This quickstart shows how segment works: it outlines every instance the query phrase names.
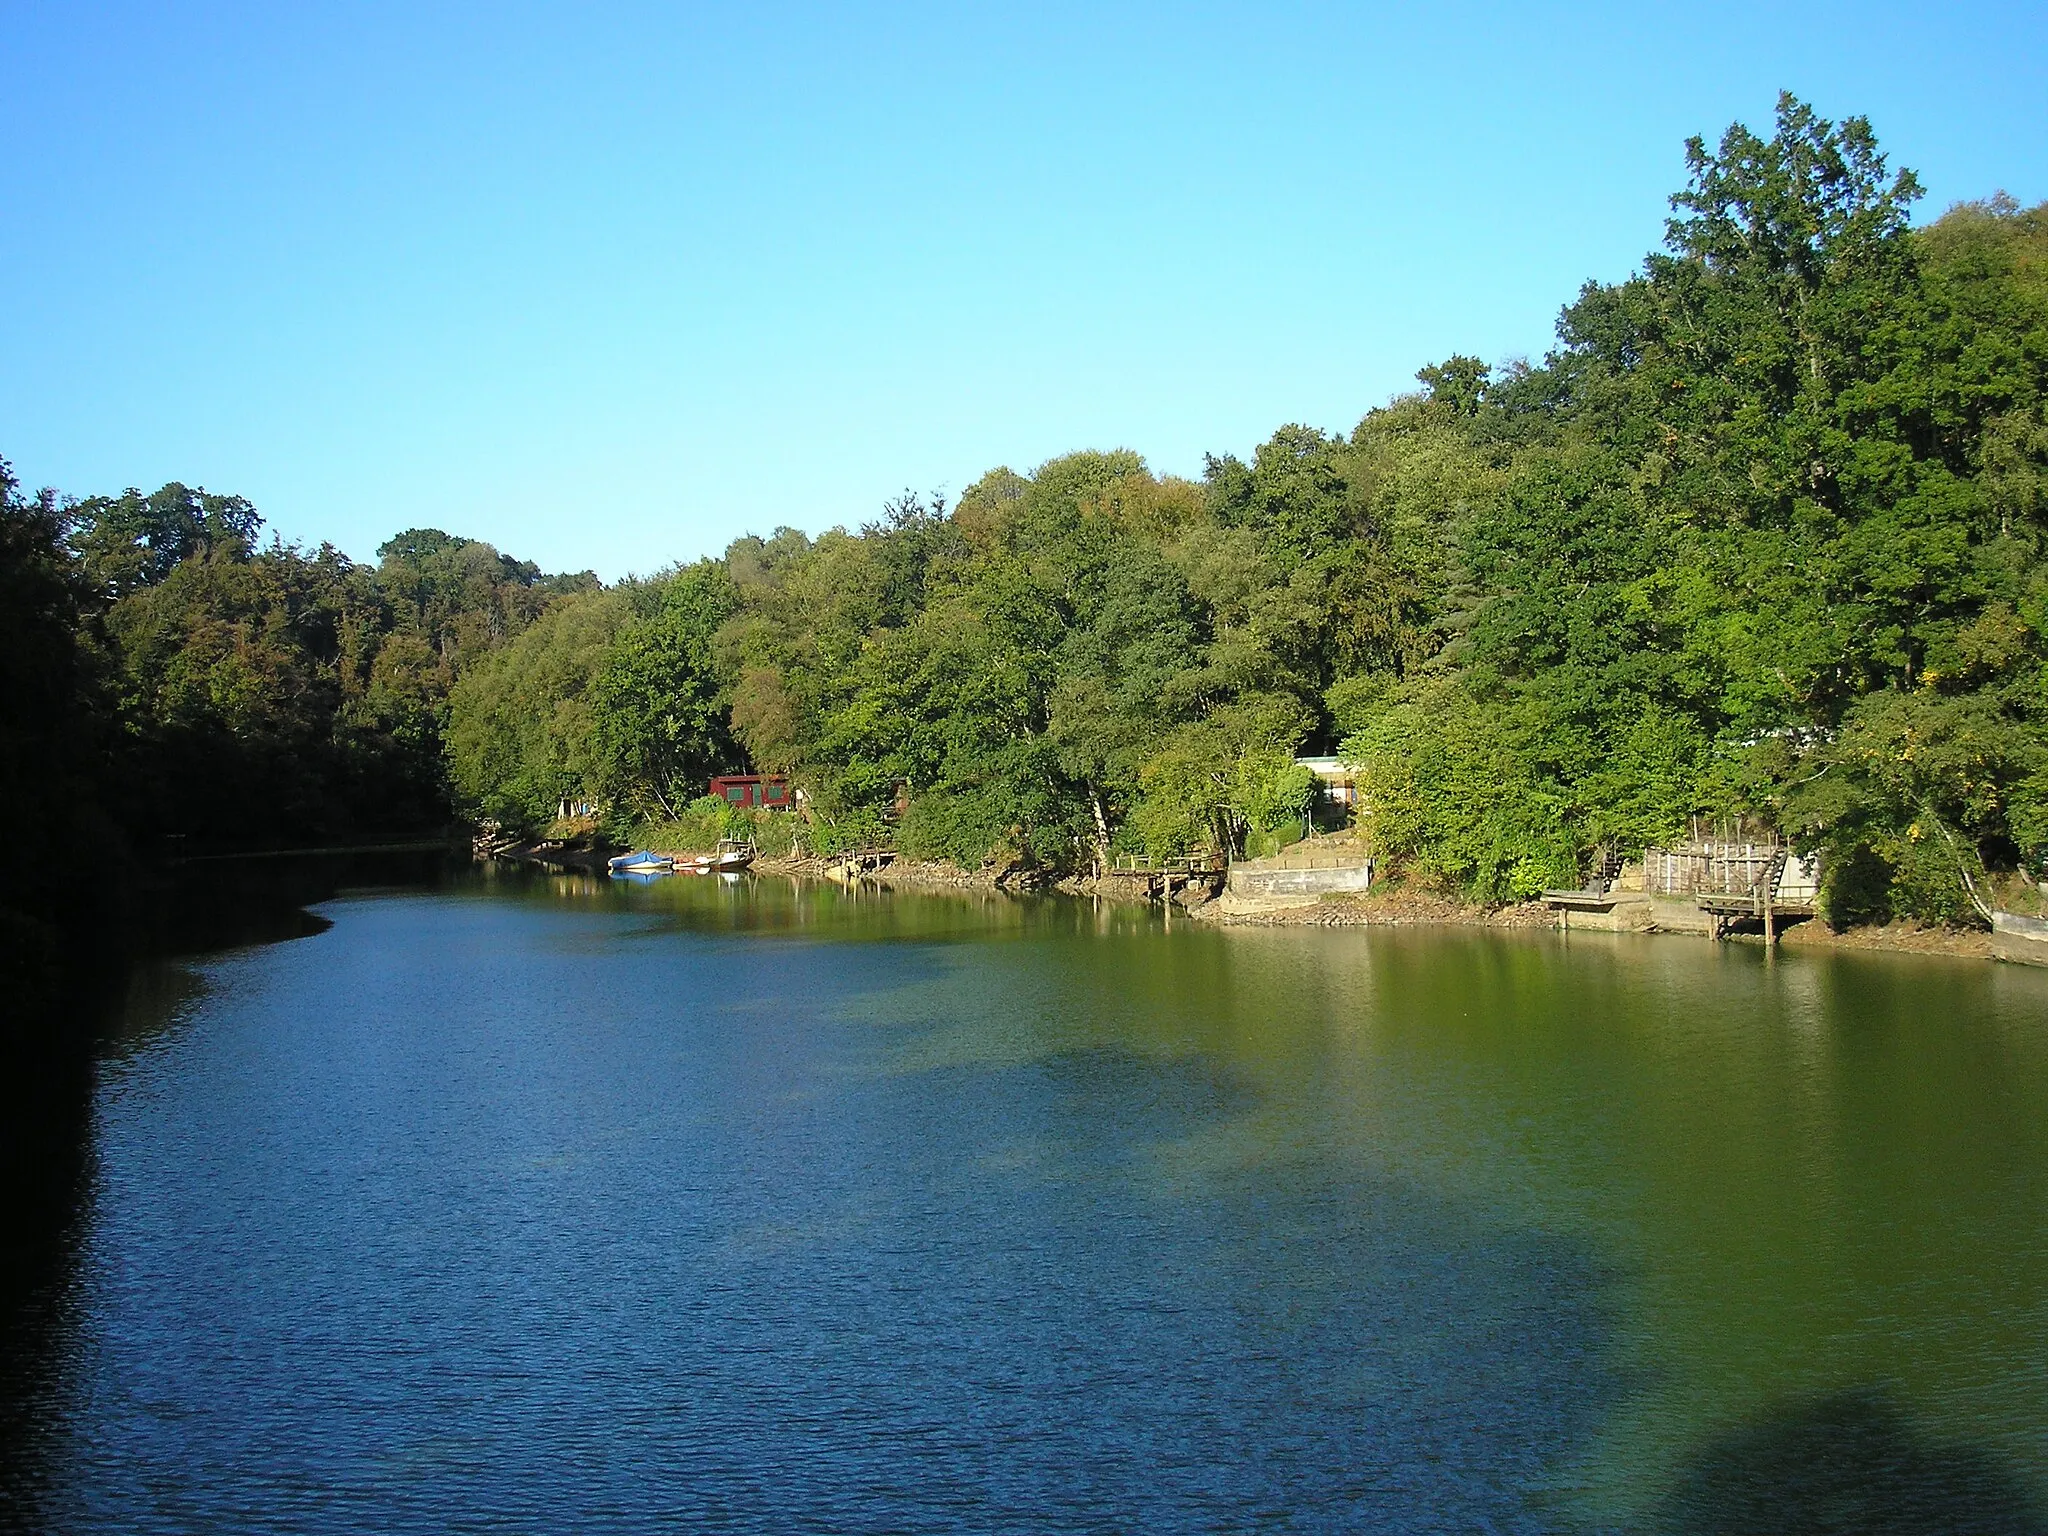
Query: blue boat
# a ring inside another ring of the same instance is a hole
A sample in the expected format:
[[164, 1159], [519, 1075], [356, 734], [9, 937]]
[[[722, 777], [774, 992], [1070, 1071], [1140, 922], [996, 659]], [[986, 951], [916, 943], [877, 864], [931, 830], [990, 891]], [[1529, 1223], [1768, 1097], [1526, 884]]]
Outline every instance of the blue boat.
[[610, 858], [606, 863], [612, 874], [635, 874], [668, 873], [673, 871], [673, 861], [668, 857], [649, 850], [642, 850]]

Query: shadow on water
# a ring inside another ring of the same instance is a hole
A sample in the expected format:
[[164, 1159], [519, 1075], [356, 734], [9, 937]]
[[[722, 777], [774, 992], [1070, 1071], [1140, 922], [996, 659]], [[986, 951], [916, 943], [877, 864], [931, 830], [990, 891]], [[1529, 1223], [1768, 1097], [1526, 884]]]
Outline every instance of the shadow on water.
[[0, 1089], [0, 1124], [4, 1124], [4, 1167], [0, 1167], [0, 1529], [32, 1529], [48, 1480], [38, 1441], [46, 1407], [61, 1389], [61, 1363], [74, 1355], [64, 1342], [76, 1328], [75, 1284], [91, 1180], [91, 1125], [92, 1063], [86, 1052], [52, 1052], [32, 1064], [15, 1057]]
[[1924, 1433], [1881, 1389], [1838, 1393], [1781, 1407], [1766, 1418], [1733, 1429], [1707, 1444], [1684, 1468], [1653, 1529], [1669, 1536], [1748, 1536], [1768, 1532], [1789, 1536], [2045, 1536], [2048, 1522], [2017, 1480], [1989, 1454]]
[[356, 883], [420, 885], [440, 879], [445, 856], [412, 853], [218, 861], [167, 872], [135, 871], [119, 897], [50, 924], [49, 985], [10, 999], [14, 1014], [0, 1046], [0, 1529], [40, 1529], [49, 1480], [47, 1437], [52, 1408], [64, 1392], [63, 1363], [76, 1355], [67, 1342], [78, 1326], [77, 1276], [90, 1218], [94, 1178], [93, 1101], [100, 1063], [162, 1029], [201, 988], [193, 973], [166, 962], [230, 949], [295, 940], [324, 932], [333, 924], [305, 909]]
[[[1017, 1488], [1001, 1511], [980, 1508], [961, 1528], [992, 1530], [1541, 1531], [1566, 1525], [1572, 1456], [1634, 1385], [1611, 1358], [1619, 1275], [1568, 1237], [1503, 1229], [1402, 1181], [1331, 1163], [1310, 1147], [1269, 1146], [1251, 1160], [1185, 1161], [1190, 1151], [1231, 1139], [1265, 1097], [1251, 1073], [1208, 1056], [1174, 1058], [1092, 1043], [1001, 1066], [952, 1064], [888, 1080], [901, 1106], [873, 1105], [871, 1120], [916, 1125], [937, 1144], [982, 1146], [972, 1186], [941, 1184], [927, 1194], [948, 1210], [949, 1258], [899, 1281], [938, 1301], [901, 1355], [978, 1362], [966, 1385], [1001, 1361], [1012, 1390], [998, 1397], [918, 1380], [916, 1404], [890, 1405], [888, 1372], [872, 1371], [862, 1431], [981, 1424], [974, 1471], [931, 1470], [931, 1486]], [[1070, 1376], [1092, 1383], [1050, 1422], [1032, 1417]], [[1059, 1467], [1058, 1501], [1021, 1488], [1027, 1468]], [[933, 1529], [911, 1505], [874, 1528]]]
[[1257, 1102], [1256, 1092], [1242, 1074], [1206, 1058], [1163, 1060], [1109, 1045], [1089, 1045], [1054, 1051], [1025, 1069], [1043, 1076], [1069, 1111], [1090, 1130], [1115, 1130], [1119, 1138], [1183, 1135], [1197, 1124], [1213, 1124], [1251, 1109]]

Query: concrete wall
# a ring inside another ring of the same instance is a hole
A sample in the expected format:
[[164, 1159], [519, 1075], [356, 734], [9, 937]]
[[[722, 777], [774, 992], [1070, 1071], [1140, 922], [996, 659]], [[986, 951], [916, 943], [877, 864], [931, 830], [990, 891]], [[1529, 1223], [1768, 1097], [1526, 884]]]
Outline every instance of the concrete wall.
[[1712, 918], [1700, 910], [1692, 896], [1677, 897], [1635, 892], [1617, 892], [1617, 899], [1609, 910], [1560, 908], [1562, 924], [1567, 930], [1638, 932], [1675, 932], [1707, 935], [1712, 933]]
[[1328, 894], [1364, 892], [1370, 888], [1371, 865], [1362, 863], [1347, 867], [1305, 868], [1260, 867], [1238, 864], [1231, 869], [1227, 885], [1231, 893], [1244, 898], [1278, 898], [1315, 899]]
[[1651, 931], [1655, 926], [1649, 901], [1637, 893], [1621, 898], [1605, 910], [1592, 907], [1559, 909], [1562, 926], [1569, 930], [1640, 932]]
[[1713, 933], [1713, 918], [1700, 909], [1695, 898], [1691, 896], [1668, 896], [1653, 894], [1648, 897], [1653, 924], [1658, 931], [1709, 934]]
[[2028, 964], [2048, 966], [2048, 920], [2004, 912], [1996, 912], [1993, 919], [1992, 949], [1995, 955], [2002, 959]]

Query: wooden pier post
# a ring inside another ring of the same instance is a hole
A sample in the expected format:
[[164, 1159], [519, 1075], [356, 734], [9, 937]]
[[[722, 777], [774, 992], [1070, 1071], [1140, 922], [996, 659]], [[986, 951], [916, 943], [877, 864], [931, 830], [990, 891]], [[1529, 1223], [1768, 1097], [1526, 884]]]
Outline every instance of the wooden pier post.
[[1767, 951], [1775, 946], [1776, 941], [1775, 909], [1775, 895], [1782, 876], [1786, 855], [1776, 847], [1774, 839], [1774, 845], [1764, 867], [1762, 897], [1762, 914]]

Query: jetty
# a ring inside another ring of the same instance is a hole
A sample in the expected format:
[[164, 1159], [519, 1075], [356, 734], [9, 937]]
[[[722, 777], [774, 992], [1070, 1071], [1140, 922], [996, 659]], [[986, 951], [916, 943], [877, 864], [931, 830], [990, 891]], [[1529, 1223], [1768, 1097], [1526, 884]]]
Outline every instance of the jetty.
[[1100, 880], [1126, 886], [1133, 897], [1142, 894], [1145, 899], [1164, 903], [1195, 886], [1212, 893], [1227, 875], [1227, 866], [1219, 856], [1206, 851], [1189, 855], [1156, 860], [1140, 855], [1120, 855], [1101, 871]]
[[871, 846], [831, 856], [824, 871], [826, 878], [842, 882], [853, 882], [872, 875], [895, 861], [897, 856], [895, 850], [876, 846]]
[[1775, 834], [1706, 833], [1696, 826], [1690, 839], [1669, 846], [1645, 848], [1635, 861], [1610, 848], [1594, 849], [1587, 880], [1581, 888], [1545, 890], [1541, 898], [1558, 916], [1559, 925], [1621, 931], [1678, 931], [1725, 938], [1740, 925], [1758, 924], [1767, 943], [1774, 943], [1785, 924], [1816, 916], [1822, 867], [1818, 855], [1800, 855]]

